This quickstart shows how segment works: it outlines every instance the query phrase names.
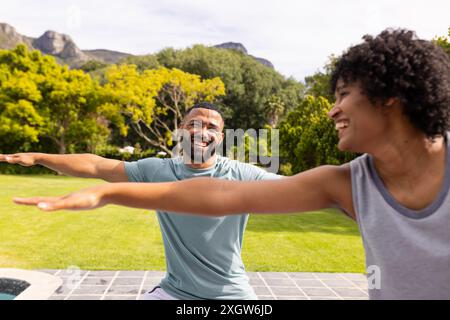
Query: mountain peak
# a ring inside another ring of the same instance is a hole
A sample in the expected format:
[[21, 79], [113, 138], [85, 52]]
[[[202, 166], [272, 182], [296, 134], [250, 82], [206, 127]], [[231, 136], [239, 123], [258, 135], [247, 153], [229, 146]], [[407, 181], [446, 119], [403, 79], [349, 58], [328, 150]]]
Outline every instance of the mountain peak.
[[7, 34], [17, 34], [17, 33], [14, 27], [6, 23], [0, 23], [0, 31]]
[[62, 39], [65, 41], [72, 41], [71, 37], [69, 35], [56, 32], [56, 31], [51, 30], [47, 30], [40, 38], [57, 39]]
[[274, 65], [268, 60], [263, 58], [256, 57], [248, 54], [247, 50], [243, 44], [235, 42], [228, 42], [213, 46], [216, 48], [225, 49], [235, 50], [243, 53], [253, 58], [262, 64], [273, 69], [274, 69]]
[[243, 44], [235, 42], [228, 42], [217, 45], [216, 45], [213, 47], [225, 49], [229, 49], [239, 51], [245, 54], [248, 54], [247, 50]]
[[[19, 43], [23, 43], [27, 45], [29, 49], [37, 49], [46, 54], [55, 56], [60, 63], [65, 63], [72, 67], [79, 67], [89, 60], [93, 60], [108, 63], [117, 63], [119, 60], [131, 55], [126, 53], [103, 49], [89, 50], [80, 50], [69, 35], [56, 32], [52, 30], [48, 30], [38, 38], [33, 38], [22, 35], [16, 31], [14, 27], [6, 23], [0, 23], [0, 49], [14, 49]], [[265, 59], [252, 56], [248, 54], [247, 50], [243, 44], [236, 42], [227, 42], [213, 46], [222, 49], [229, 49], [238, 51], [250, 57], [271, 68], [274, 68], [272, 63]]]
[[56, 32], [52, 30], [48, 30], [38, 38], [33, 38], [22, 35], [15, 30], [15, 28], [8, 24], [0, 22], [0, 49], [14, 49], [18, 44], [23, 43], [27, 45], [30, 50], [37, 49], [45, 54], [55, 56], [60, 63], [65, 63], [72, 67], [78, 67], [89, 60], [94, 60], [109, 63], [115, 63], [124, 57], [129, 56], [129, 54], [108, 50], [101, 49], [99, 50], [83, 50], [79, 49], [73, 40], [69, 35]]
[[16, 44], [22, 43], [26, 44], [29, 48], [32, 48], [32, 39], [22, 35], [18, 33], [14, 27], [6, 23], [0, 23], [0, 48], [11, 49], [18, 45]]
[[38, 49], [44, 53], [57, 56], [63, 59], [72, 59], [76, 60], [87, 61], [88, 57], [78, 48], [69, 35], [63, 34], [50, 30], [48, 30], [41, 36], [33, 41], [33, 46]]

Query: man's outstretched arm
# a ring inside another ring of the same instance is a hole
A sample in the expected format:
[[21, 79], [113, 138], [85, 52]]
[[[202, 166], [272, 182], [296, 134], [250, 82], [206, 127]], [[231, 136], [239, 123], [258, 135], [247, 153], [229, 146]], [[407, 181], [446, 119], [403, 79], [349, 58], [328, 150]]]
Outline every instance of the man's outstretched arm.
[[109, 204], [114, 204], [137, 208], [156, 209], [173, 212], [187, 213], [203, 215], [216, 216], [249, 212], [258, 213], [282, 213], [310, 211], [323, 208], [339, 206], [348, 212], [353, 212], [351, 201], [351, 188], [348, 167], [323, 166], [289, 177], [272, 181], [263, 181], [243, 182], [206, 178], [197, 178], [177, 182], [157, 183], [119, 183], [99, 186], [79, 191], [63, 197], [47, 198], [43, 197], [25, 198], [15, 198], [14, 201], [19, 204], [36, 205], [46, 211], [66, 209], [73, 210], [84, 210], [97, 208]]
[[17, 153], [15, 154], [0, 154], [0, 162], [6, 162], [12, 164], [18, 164], [24, 166], [41, 165], [66, 175], [85, 178], [95, 178], [102, 179], [109, 182], [126, 182], [128, 181], [123, 162], [118, 160], [105, 158], [92, 154], [62, 154], [30, 153]]

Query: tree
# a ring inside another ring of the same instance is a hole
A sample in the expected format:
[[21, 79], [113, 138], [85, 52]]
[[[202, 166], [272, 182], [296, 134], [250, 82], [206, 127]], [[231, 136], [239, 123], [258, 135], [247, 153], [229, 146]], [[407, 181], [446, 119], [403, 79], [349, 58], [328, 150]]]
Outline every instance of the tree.
[[[176, 68], [189, 73], [200, 75], [202, 79], [210, 79], [218, 77], [225, 83], [226, 94], [217, 101], [221, 106], [226, 118], [226, 127], [238, 129], [263, 128], [271, 116], [266, 115], [266, 109], [272, 96], [278, 96], [284, 104], [284, 114], [295, 107], [303, 92], [303, 85], [293, 79], [286, 79], [276, 71], [260, 63], [253, 58], [237, 51], [194, 45], [193, 47], [182, 50], [176, 50], [172, 48], [168, 48], [148, 57], [151, 62], [148, 67], [153, 67], [155, 57], [160, 65], [170, 68]], [[131, 57], [126, 61], [138, 64], [142, 58], [138, 59]]]
[[43, 99], [36, 84], [38, 78], [35, 73], [29, 74], [27, 71], [33, 67], [32, 62], [23, 58], [27, 51], [25, 46], [19, 46], [14, 51], [0, 50], [0, 146], [1, 152], [25, 151], [29, 150], [31, 144], [38, 141], [40, 130], [43, 125], [43, 119], [37, 111], [36, 105]]
[[324, 97], [329, 101], [334, 101], [334, 95], [331, 91], [330, 85], [331, 75], [333, 71], [337, 59], [334, 55], [330, 55], [328, 62], [324, 65], [324, 72], [318, 70], [314, 75], [305, 77], [305, 82], [306, 86], [305, 91], [305, 95], [311, 95], [315, 97], [320, 97], [320, 96]]
[[186, 111], [194, 104], [201, 101], [213, 101], [217, 97], [225, 94], [224, 83], [218, 78], [202, 80], [200, 76], [187, 73], [175, 68], [171, 69], [163, 68], [139, 71], [135, 65], [121, 65], [111, 67], [106, 73], [107, 82], [103, 88], [107, 101], [101, 108], [104, 115], [120, 128], [122, 134], [126, 135], [130, 127], [140, 137], [152, 146], [156, 147], [172, 156], [172, 132], [177, 129]]
[[90, 60], [85, 63], [81, 65], [78, 69], [82, 70], [87, 73], [92, 72], [97, 70], [106, 68], [108, 65], [109, 64], [105, 63], [95, 60]]
[[58, 147], [60, 153], [75, 152], [84, 149], [91, 152], [95, 150], [96, 146], [106, 139], [109, 133], [106, 124], [102, 120], [98, 110], [98, 101], [97, 86], [87, 74], [80, 70], [70, 70], [65, 66], [59, 68], [55, 68], [48, 72], [44, 80], [40, 85], [43, 98], [41, 105], [41, 112], [47, 120], [44, 132]]
[[137, 70], [142, 71], [150, 69], [155, 69], [159, 67], [160, 67], [160, 63], [159, 63], [157, 58], [155, 55], [149, 54], [150, 55], [136, 56], [129, 56], [121, 60], [118, 64], [128, 64], [128, 65], [132, 64], [136, 65], [137, 69]]
[[23, 99], [21, 99], [16, 102], [7, 102], [0, 107], [0, 139], [2, 140], [1, 147], [3, 153], [6, 152], [28, 151], [32, 143], [38, 142], [39, 128], [43, 123], [43, 119], [36, 111], [32, 103]]
[[[436, 37], [434, 40], [438, 45], [442, 47], [449, 57], [450, 57], [450, 43], [447, 37], [443, 36], [441, 37]], [[448, 33], [449, 38], [450, 36], [450, 28], [449, 26]]]
[[275, 128], [277, 126], [279, 118], [284, 112], [285, 108], [285, 105], [281, 97], [275, 95], [271, 95], [273, 96], [270, 96], [267, 102], [267, 106], [265, 110], [267, 117], [268, 124], [271, 128]]
[[352, 153], [344, 152], [339, 151], [337, 147], [338, 139], [333, 122], [328, 119], [327, 113], [331, 109], [331, 105], [327, 99], [323, 97], [315, 97], [308, 95], [305, 98], [296, 109], [290, 112], [285, 120], [279, 125], [280, 133], [280, 148], [283, 161], [291, 164], [293, 173], [299, 172], [325, 164], [333, 164], [338, 165], [352, 160], [356, 155]]
[[[81, 70], [70, 70], [65, 66], [60, 66], [52, 56], [44, 56], [38, 51], [28, 51], [24, 45], [20, 45], [13, 50], [0, 50], [0, 112], [2, 116], [0, 123], [0, 135], [7, 135], [9, 143], [14, 142], [15, 146], [13, 151], [28, 150], [32, 144], [38, 143], [42, 139], [49, 139], [54, 143], [60, 153], [73, 152], [87, 149], [89, 151], [95, 149], [96, 145], [105, 141], [108, 135], [108, 129], [98, 113], [97, 84]], [[8, 149], [8, 145], [2, 145], [2, 149]]]

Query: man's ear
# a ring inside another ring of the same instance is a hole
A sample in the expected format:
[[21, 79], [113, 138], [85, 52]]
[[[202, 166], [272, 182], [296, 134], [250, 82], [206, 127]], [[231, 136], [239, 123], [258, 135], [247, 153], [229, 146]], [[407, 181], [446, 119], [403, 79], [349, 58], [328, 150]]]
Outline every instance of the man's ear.
[[224, 141], [225, 134], [222, 132], [220, 134], [221, 139], [219, 140], [221, 140], [220, 143]]

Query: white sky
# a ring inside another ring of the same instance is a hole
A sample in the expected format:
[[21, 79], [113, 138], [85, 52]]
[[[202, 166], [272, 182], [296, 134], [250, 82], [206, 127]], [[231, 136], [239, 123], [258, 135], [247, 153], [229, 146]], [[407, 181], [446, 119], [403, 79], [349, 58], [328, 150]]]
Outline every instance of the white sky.
[[339, 54], [351, 45], [358, 43], [364, 34], [376, 34], [388, 27], [401, 27], [415, 30], [420, 38], [430, 39], [437, 35], [445, 36], [450, 25], [450, 0], [374, 0], [370, 1], [354, 0], [290, 0], [147, 0], [84, 0], [80, 1], [48, 0], [0, 0], [0, 21], [13, 25], [17, 31], [27, 36], [38, 37], [47, 30], [52, 30], [70, 35], [81, 49], [108, 49], [137, 54], [154, 53], [165, 47], [184, 48], [196, 44], [213, 45], [230, 41], [243, 43], [250, 54], [270, 60], [284, 76], [293, 76], [299, 81], [323, 67], [330, 54]]

